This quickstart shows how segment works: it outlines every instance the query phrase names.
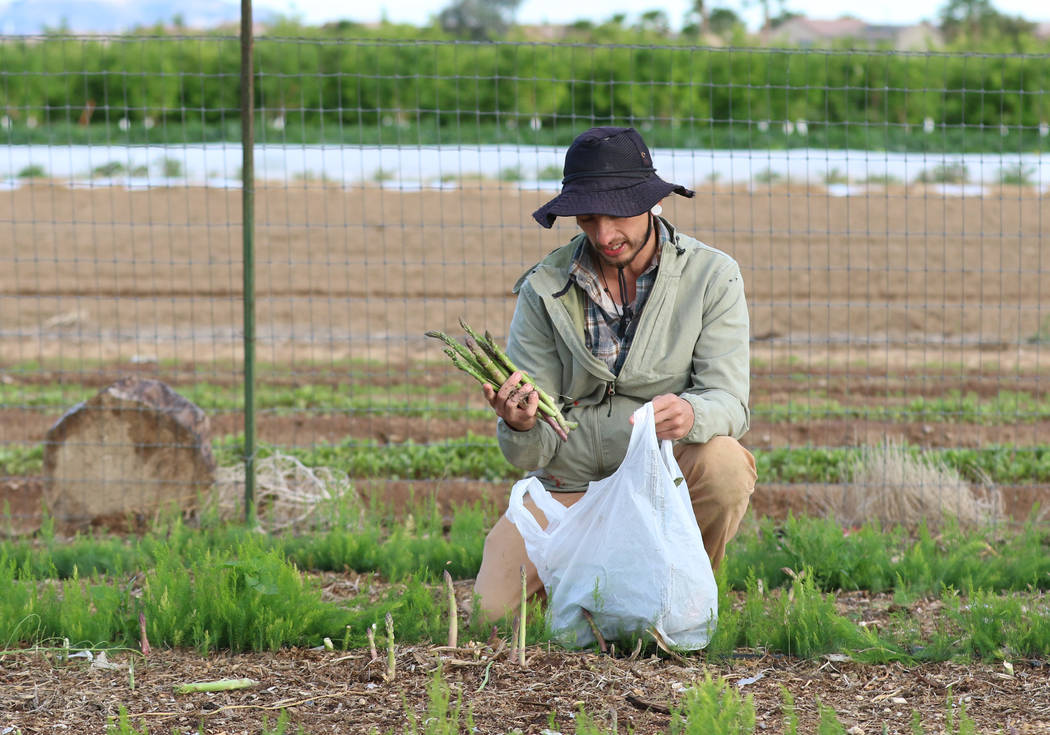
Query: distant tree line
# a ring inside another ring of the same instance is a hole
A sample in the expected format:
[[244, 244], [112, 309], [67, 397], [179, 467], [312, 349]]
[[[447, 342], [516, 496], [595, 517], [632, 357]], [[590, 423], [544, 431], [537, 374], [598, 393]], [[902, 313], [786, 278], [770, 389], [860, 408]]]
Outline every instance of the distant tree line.
[[[990, 0], [945, 0], [934, 21], [949, 43], [971, 46], [975, 43], [1005, 41], [1016, 45], [1035, 32], [1036, 24], [1020, 16], [1011, 16], [996, 9]], [[513, 27], [515, 13], [522, 0], [450, 0], [449, 4], [436, 16], [435, 21], [443, 30], [458, 37], [476, 40], [492, 40], [500, 37]], [[692, 0], [683, 22], [679, 37], [704, 40], [719, 39], [725, 42], [738, 40], [746, 34], [741, 16], [721, 0]], [[742, 7], [759, 6], [762, 12], [762, 30], [770, 30], [799, 15], [788, 8], [788, 0], [736, 0]], [[669, 36], [672, 23], [665, 10], [655, 7], [641, 12], [633, 30]], [[626, 20], [625, 14], [616, 14], [600, 25], [623, 25]], [[572, 25], [576, 30], [595, 29], [595, 23], [581, 19]]]
[[[908, 54], [872, 50], [722, 49], [691, 45], [689, 41], [616, 25], [578, 29], [563, 43], [542, 43], [515, 38], [497, 43], [457, 41], [439, 27], [423, 29], [392, 24], [376, 29], [337, 23], [320, 29], [286, 25], [256, 39], [256, 101], [269, 115], [293, 118], [303, 124], [374, 125], [406, 123], [451, 126], [472, 118], [499, 124], [544, 124], [553, 120], [650, 120], [673, 126], [682, 121], [713, 126], [765, 121], [806, 121], [833, 126], [879, 123], [922, 126], [929, 119], [947, 126], [1037, 128], [1050, 120], [1048, 45], [1030, 41], [1020, 55], [989, 44], [983, 53]], [[61, 122], [88, 125], [120, 119], [157, 124], [217, 124], [237, 119], [239, 104], [239, 40], [216, 35], [191, 38], [140, 33], [99, 39], [52, 36], [0, 41], [0, 112], [6, 129], [33, 119], [39, 125]]]

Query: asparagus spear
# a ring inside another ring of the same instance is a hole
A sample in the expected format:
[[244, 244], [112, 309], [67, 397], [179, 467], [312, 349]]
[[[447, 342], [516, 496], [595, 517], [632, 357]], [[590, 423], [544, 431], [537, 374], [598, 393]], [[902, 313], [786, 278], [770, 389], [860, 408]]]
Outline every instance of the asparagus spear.
[[497, 363], [500, 368], [505, 371], [508, 376], [514, 372], [520, 371], [522, 375], [522, 381], [532, 386], [538, 393], [542, 404], [546, 404], [551, 410], [551, 414], [558, 420], [560, 425], [567, 431], [575, 426], [566, 421], [552, 398], [535, 383], [530, 376], [515, 365], [508, 356], [498, 345], [487, 330], [483, 336], [477, 332], [460, 317], [459, 322], [464, 331], [478, 343]]
[[[492, 351], [496, 359], [506, 371], [508, 375], [520, 370], [510, 359], [502, 349], [495, 342], [487, 331], [479, 340], [482, 344]], [[551, 397], [536, 384], [524, 371], [520, 371], [522, 375], [522, 381], [532, 386], [539, 394], [541, 403], [545, 403], [554, 411], [554, 415], [565, 430], [570, 428]], [[460, 321], [465, 330], [469, 330], [467, 334], [477, 335], [461, 319]], [[475, 339], [480, 338], [475, 335]]]
[[462, 320], [459, 321], [468, 335], [465, 341], [465, 345], [439, 331], [434, 330], [426, 332], [426, 336], [438, 339], [445, 343], [449, 349], [443, 350], [455, 366], [476, 379], [479, 383], [499, 386], [504, 383], [512, 372], [521, 372], [522, 382], [532, 387], [539, 397], [538, 412], [563, 440], [567, 439], [569, 430], [576, 428], [576, 423], [566, 421], [552, 398], [541, 389], [529, 376], [514, 365], [487, 333], [483, 336], [474, 330]]

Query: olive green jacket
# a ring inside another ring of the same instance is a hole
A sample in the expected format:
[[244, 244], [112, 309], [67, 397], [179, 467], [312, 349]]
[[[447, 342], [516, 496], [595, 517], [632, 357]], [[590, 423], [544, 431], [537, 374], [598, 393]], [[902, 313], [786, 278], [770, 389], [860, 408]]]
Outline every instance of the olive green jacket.
[[559, 403], [566, 418], [579, 424], [563, 442], [548, 424], [539, 420], [532, 429], [520, 433], [498, 420], [498, 444], [510, 464], [536, 475], [550, 491], [585, 491], [589, 482], [611, 475], [624, 459], [632, 429], [629, 418], [636, 408], [660, 394], [678, 394], [692, 404], [695, 418], [693, 428], [681, 441], [700, 444], [719, 434], [740, 438], [749, 428], [749, 320], [741, 274], [737, 263], [726, 254], [678, 232], [664, 221], [671, 237], [662, 244], [657, 279], [641, 313], [633, 342], [618, 377], [587, 349], [584, 336], [585, 294], [568, 276], [573, 254], [584, 234], [556, 250], [522, 276], [513, 289], [518, 295], [507, 346], [508, 357]]

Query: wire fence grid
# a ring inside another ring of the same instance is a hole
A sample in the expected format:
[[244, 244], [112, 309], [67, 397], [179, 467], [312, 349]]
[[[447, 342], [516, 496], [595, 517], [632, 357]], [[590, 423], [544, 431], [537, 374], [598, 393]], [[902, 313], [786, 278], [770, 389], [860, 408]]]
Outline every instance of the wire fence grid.
[[[1045, 254], [1050, 106], [1047, 56], [409, 41], [261, 38], [255, 40], [255, 378], [260, 452], [287, 451], [308, 465], [337, 467], [361, 483], [488, 484], [501, 495], [513, 474], [500, 466], [487, 406], [475, 386], [449, 366], [425, 330], [457, 331], [460, 317], [504, 340], [514, 304], [511, 286], [522, 272], [576, 232], [574, 222], [559, 220], [552, 232], [536, 227], [529, 214], [558, 191], [566, 144], [592, 124], [633, 125], [647, 138], [660, 176], [697, 190], [696, 199], [665, 200], [664, 213], [679, 229], [733, 255], [743, 269], [751, 314], [752, 428], [743, 441], [759, 456], [767, 511], [781, 513], [850, 483], [849, 453], [890, 440], [948, 458], [975, 485], [1004, 489], [1021, 515], [1050, 488], [1048, 349], [1050, 342], [1050, 258]], [[220, 466], [237, 465], [244, 440], [239, 40], [226, 37], [0, 37], [0, 287], [0, 480], [9, 517], [30, 516], [64, 482], [79, 521], [94, 514], [96, 485], [132, 495], [156, 479], [151, 503], [167, 497], [171, 483], [112, 448], [130, 441], [98, 420], [55, 431], [79, 402], [96, 418], [139, 405], [98, 393], [126, 376], [161, 381], [204, 412], [208, 426], [198, 432]], [[181, 427], [149, 429], [149, 443], [182, 451], [198, 435]], [[128, 514], [142, 503], [114, 500], [113, 514]], [[197, 478], [190, 489], [206, 492], [211, 480]]]

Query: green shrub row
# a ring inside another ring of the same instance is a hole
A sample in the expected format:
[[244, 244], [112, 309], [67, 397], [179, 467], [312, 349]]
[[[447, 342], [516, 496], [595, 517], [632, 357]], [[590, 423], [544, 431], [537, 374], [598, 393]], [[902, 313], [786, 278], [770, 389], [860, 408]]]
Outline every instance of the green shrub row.
[[[952, 148], [1002, 150], [1005, 125], [1011, 151], [1043, 149], [1039, 125], [1050, 119], [1044, 45], [1029, 41], [1031, 54], [911, 54], [876, 51], [704, 48], [669, 42], [658, 34], [629, 30], [602, 32], [603, 43], [456, 42], [439, 30], [388, 26], [378, 30], [276, 29], [299, 37], [260, 36], [255, 43], [257, 104], [263, 111], [259, 128], [262, 143], [268, 134], [287, 141], [288, 123], [319, 135], [328, 127], [353, 142], [365, 129], [386, 130], [386, 142], [417, 144], [442, 135], [446, 142], [495, 142], [507, 136], [528, 143], [565, 144], [585, 124], [611, 121], [650, 125], [652, 146], [765, 146], [798, 138], [798, 145], [833, 147], [861, 142], [862, 147], [928, 149], [953, 136]], [[110, 126], [126, 116], [135, 124], [114, 137], [185, 136], [187, 124], [215, 130], [219, 138], [238, 136], [239, 43], [234, 37], [129, 36], [105, 39], [53, 36], [37, 39], [6, 39], [0, 46], [0, 105], [18, 118], [12, 130], [26, 129], [21, 118], [35, 117], [40, 124], [65, 124], [73, 131], [89, 103], [100, 108], [92, 118]], [[806, 135], [786, 135], [756, 126], [760, 121], [809, 121]], [[286, 120], [280, 132], [268, 131], [274, 115]], [[927, 117], [939, 127], [936, 135], [921, 132]], [[715, 131], [735, 131], [737, 141], [713, 135]]]
[[[428, 584], [439, 582], [446, 569], [455, 579], [474, 578], [480, 565], [484, 537], [496, 514], [497, 508], [461, 507], [446, 521], [432, 505], [421, 504], [410, 522], [391, 517], [388, 510], [338, 511], [325, 521], [329, 527], [297, 534], [261, 535], [243, 528], [203, 520], [194, 529], [175, 523], [135, 539], [81, 536], [69, 541], [56, 539], [45, 524], [41, 540], [5, 541], [0, 550], [21, 572], [37, 577], [67, 579], [77, 575], [119, 577], [153, 566], [166, 557], [198, 558], [251, 542], [264, 551], [279, 553], [303, 569], [320, 572], [352, 569], [360, 573], [377, 573], [394, 583], [417, 578]], [[742, 591], [752, 577], [769, 590], [791, 583], [790, 570], [809, 569], [809, 576], [821, 591], [866, 590], [876, 593], [891, 592], [905, 600], [938, 593], [945, 587], [1010, 592], [1050, 589], [1050, 557], [1044, 552], [1050, 541], [1050, 529], [1030, 521], [1015, 529], [964, 529], [948, 525], [934, 534], [924, 527], [912, 536], [899, 528], [883, 529], [874, 523], [846, 532], [833, 520], [793, 516], [780, 523], [767, 518], [741, 531], [733, 542], [723, 568], [726, 586]]]
[[[327, 638], [345, 648], [366, 646], [369, 629], [390, 615], [395, 621], [397, 642], [441, 641], [447, 631], [448, 613], [440, 587], [412, 578], [374, 593], [367, 587], [345, 601], [324, 602], [319, 584], [278, 552], [249, 539], [237, 546], [185, 556], [170, 554], [130, 577], [79, 576], [48, 582], [39, 580], [0, 551], [0, 586], [8, 592], [0, 602], [0, 638], [8, 645], [32, 645], [67, 640], [75, 647], [132, 646], [144, 628], [152, 645], [200, 650], [265, 651], [290, 646], [318, 646]], [[801, 568], [787, 587], [767, 589], [751, 574], [740, 597], [731, 596], [725, 579], [720, 580], [719, 623], [705, 655], [718, 660], [743, 647], [807, 659], [838, 652], [865, 663], [941, 661], [957, 658], [981, 659], [1042, 658], [1050, 653], [1050, 610], [1042, 597], [1029, 594], [1001, 596], [986, 590], [941, 588], [941, 612], [931, 633], [907, 615], [898, 615], [876, 627], [838, 613], [833, 595], [820, 590], [809, 568]], [[533, 642], [551, 639], [542, 613], [533, 605], [526, 636]], [[471, 620], [468, 631], [477, 639], [486, 638], [487, 626]]]

